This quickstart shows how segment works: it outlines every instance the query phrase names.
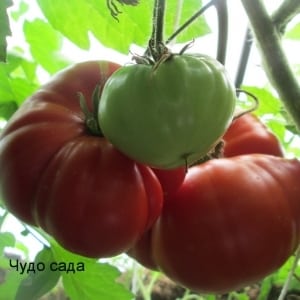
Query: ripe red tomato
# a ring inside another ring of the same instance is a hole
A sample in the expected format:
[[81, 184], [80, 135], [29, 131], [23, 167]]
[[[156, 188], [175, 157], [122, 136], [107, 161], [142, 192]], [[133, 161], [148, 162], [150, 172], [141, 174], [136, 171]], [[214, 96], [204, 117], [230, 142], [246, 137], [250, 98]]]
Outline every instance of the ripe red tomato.
[[[276, 156], [283, 156], [282, 149], [280, 143], [274, 134], [270, 132], [264, 124], [254, 115], [249, 113], [244, 115], [233, 121], [223, 138], [224, 142], [224, 146], [223, 153], [224, 157], [231, 157], [243, 154], [248, 154], [257, 153], [268, 154]], [[153, 169], [161, 184], [168, 202], [173, 198], [169, 196], [174, 194], [179, 188], [183, 181], [187, 172], [190, 172], [183, 168], [179, 168], [174, 170], [165, 170]], [[133, 258], [146, 267], [155, 270], [159, 269], [154, 261], [151, 248], [151, 231], [148, 231], [134, 246], [128, 253]]]
[[153, 171], [159, 180], [160, 182], [165, 196], [170, 195], [174, 193], [178, 190], [184, 179], [187, 171], [186, 167], [179, 167], [179, 168], [167, 170], [165, 169], [153, 169]]
[[278, 156], [283, 156], [283, 152], [280, 143], [275, 135], [271, 132], [268, 129], [260, 120], [258, 117], [252, 114], [248, 113], [234, 120], [223, 137], [225, 143], [224, 148], [224, 157], [230, 157], [243, 154], [259, 153], [268, 154]]
[[[165, 199], [167, 198], [175, 193], [179, 188], [183, 182], [187, 171], [185, 167], [181, 167], [179, 168], [167, 170], [163, 169], [152, 169], [161, 184]], [[157, 266], [153, 259], [152, 255], [151, 246], [151, 228], [143, 234], [143, 235], [127, 253], [131, 257], [133, 258], [145, 267], [153, 270], [157, 270]]]
[[29, 224], [39, 226], [54, 237], [66, 249], [89, 257], [105, 257], [118, 254], [129, 249], [159, 215], [162, 204], [162, 192], [160, 184], [150, 168], [137, 164], [114, 148], [106, 139], [90, 132], [86, 124], [86, 117], [80, 107], [78, 93], [82, 93], [86, 99], [89, 110], [93, 111], [92, 95], [96, 85], [101, 84], [120, 66], [110, 62], [91, 61], [77, 64], [62, 71], [27, 100], [9, 121], [0, 138], [0, 189], [2, 198], [7, 207], [16, 217]]
[[300, 173], [300, 162], [296, 160], [289, 160], [269, 155], [253, 154], [233, 157], [229, 159], [218, 159], [209, 161], [201, 165], [190, 168], [181, 187], [171, 200], [165, 202], [162, 214], [153, 227], [151, 235], [151, 242], [152, 258], [161, 271], [175, 281], [192, 290], [211, 293], [222, 293], [234, 290], [258, 281], [281, 266], [295, 250], [300, 240], [300, 187], [299, 183]]

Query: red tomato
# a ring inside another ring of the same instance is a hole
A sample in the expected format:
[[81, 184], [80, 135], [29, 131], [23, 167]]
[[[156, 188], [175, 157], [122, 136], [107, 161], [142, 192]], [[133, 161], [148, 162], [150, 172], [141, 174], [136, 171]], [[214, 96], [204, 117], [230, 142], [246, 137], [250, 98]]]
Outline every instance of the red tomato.
[[230, 157], [243, 154], [260, 153], [264, 154], [268, 154], [276, 156], [283, 156], [283, 152], [280, 143], [275, 135], [271, 132], [268, 129], [260, 120], [258, 117], [252, 114], [248, 113], [240, 117], [233, 121], [233, 122], [223, 137], [225, 143], [224, 150], [224, 157]]
[[226, 159], [215, 159], [190, 169], [181, 187], [171, 200], [165, 202], [163, 213], [153, 227], [151, 240], [152, 256], [159, 269], [176, 282], [192, 290], [210, 293], [222, 293], [234, 290], [258, 281], [281, 266], [295, 250], [300, 240], [300, 187], [299, 183], [300, 173], [300, 162], [296, 160], [290, 160], [268, 155], [252, 154]]
[[58, 74], [48, 83], [43, 86], [22, 105], [8, 123], [0, 138], [0, 185], [1, 195], [8, 209], [17, 217], [23, 221], [40, 227], [53, 236], [65, 248], [79, 254], [92, 257], [105, 257], [118, 254], [129, 249], [159, 215], [162, 202], [162, 192], [160, 184], [150, 168], [138, 165], [115, 149], [105, 138], [91, 134], [86, 125], [86, 118], [80, 106], [78, 94], [80, 92], [84, 95], [89, 109], [93, 111], [92, 95], [96, 85], [101, 84], [120, 66], [110, 62], [91, 61], [78, 64], [68, 68]]
[[165, 196], [173, 194], [176, 192], [182, 183], [185, 177], [187, 171], [185, 167], [180, 167], [180, 168], [165, 170], [167, 169], [153, 169], [153, 171], [159, 180], [160, 182]]
[[[182, 167], [168, 170], [164, 169], [152, 169], [161, 184], [165, 199], [167, 198], [175, 193], [179, 188], [183, 182], [187, 171], [185, 167]], [[154, 261], [152, 256], [151, 245], [151, 230], [148, 230], [138, 241], [127, 253], [127, 254], [133, 258], [145, 267], [153, 270], [157, 270], [157, 267]]]
[[[246, 114], [233, 121], [223, 138], [224, 142], [224, 146], [223, 153], [225, 157], [231, 157], [243, 154], [248, 154], [257, 153], [268, 154], [276, 156], [283, 156], [281, 145], [275, 135], [269, 131], [265, 125], [254, 114]], [[164, 192], [165, 197], [169, 200], [171, 199], [169, 196], [174, 194], [178, 189], [182, 183], [187, 172], [185, 168], [180, 168], [173, 170], [165, 170], [153, 169], [161, 184]], [[153, 260], [151, 248], [151, 232], [147, 232], [135, 246], [130, 250], [128, 254], [146, 267], [155, 270], [157, 267]]]

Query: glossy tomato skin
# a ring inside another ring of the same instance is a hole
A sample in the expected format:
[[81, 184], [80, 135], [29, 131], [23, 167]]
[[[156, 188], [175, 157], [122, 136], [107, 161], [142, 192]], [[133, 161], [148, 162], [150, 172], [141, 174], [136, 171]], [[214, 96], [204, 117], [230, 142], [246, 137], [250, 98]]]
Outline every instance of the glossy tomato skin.
[[173, 55], [170, 59], [160, 65], [154, 70], [152, 66], [139, 64], [126, 66], [114, 73], [107, 82], [103, 90], [99, 107], [99, 122], [104, 134], [118, 149], [139, 162], [161, 169], [170, 169], [185, 166], [197, 160], [208, 152], [225, 132], [231, 122], [235, 105], [235, 90], [228, 78], [223, 66], [215, 60], [206, 56], [178, 55]]
[[186, 167], [179, 167], [179, 168], [167, 170], [163, 169], [153, 169], [153, 171], [157, 177], [158, 178], [163, 190], [164, 196], [166, 196], [174, 194], [179, 188], [183, 182], [186, 175], [187, 171]]
[[43, 86], [23, 104], [11, 119], [2, 133], [0, 141], [0, 185], [1, 195], [8, 209], [16, 216], [26, 223], [41, 227], [67, 249], [79, 254], [91, 257], [105, 257], [115, 255], [127, 250], [142, 234], [159, 215], [162, 198], [161, 186], [150, 168], [140, 166], [117, 150], [103, 137], [92, 135], [85, 124], [85, 116], [79, 104], [79, 91], [83, 94], [91, 111], [92, 109], [92, 94], [96, 86], [104, 81], [121, 66], [110, 62], [91, 61], [77, 64], [66, 69], [59, 73], [48, 83]]
[[300, 171], [300, 162], [296, 160], [289, 160], [267, 155], [252, 154], [226, 159], [213, 160], [190, 169], [183, 184], [170, 201], [165, 201], [163, 212], [161, 216], [155, 224], [152, 231], [152, 256], [159, 269], [176, 282], [192, 290], [208, 293], [222, 293], [238, 289], [260, 280], [281, 266], [294, 251], [299, 243], [300, 235], [300, 203], [299, 199], [300, 191], [299, 181]]
[[[152, 169], [155, 175], [158, 179], [161, 185], [163, 193], [165, 199], [175, 194], [180, 187], [183, 182], [186, 175], [187, 171], [185, 167], [180, 167], [178, 168], [169, 170], [161, 169]], [[152, 253], [152, 247], [151, 238], [152, 232], [151, 227], [143, 235], [134, 245], [127, 253], [131, 257], [133, 258], [145, 267], [154, 270], [159, 270], [153, 258]]]
[[258, 117], [253, 114], [248, 113], [234, 120], [228, 129], [223, 137], [225, 143], [224, 148], [224, 157], [230, 157], [238, 155], [256, 153], [268, 154], [276, 156], [284, 156], [283, 151], [279, 141], [275, 135], [262, 123]]

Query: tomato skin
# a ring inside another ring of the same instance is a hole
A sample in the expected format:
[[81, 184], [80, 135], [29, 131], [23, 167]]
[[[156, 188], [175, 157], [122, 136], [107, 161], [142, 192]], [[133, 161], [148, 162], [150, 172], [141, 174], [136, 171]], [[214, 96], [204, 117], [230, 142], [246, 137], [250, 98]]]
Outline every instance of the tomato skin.
[[258, 117], [253, 114], [248, 113], [240, 117], [233, 121], [223, 137], [225, 143], [224, 150], [224, 157], [230, 157], [238, 155], [256, 153], [268, 154], [282, 157], [284, 154], [281, 146], [279, 141], [275, 135], [271, 132], [268, 129], [259, 119]]
[[252, 154], [225, 159], [213, 160], [190, 169], [183, 184], [170, 201], [165, 201], [163, 213], [152, 229], [152, 254], [155, 262], [161, 271], [178, 283], [192, 290], [208, 293], [222, 293], [238, 289], [258, 281], [281, 266], [296, 249], [300, 238], [300, 187], [299, 183], [300, 173], [300, 162], [296, 160], [289, 160], [267, 155]]
[[146, 268], [156, 271], [158, 271], [158, 267], [155, 261], [154, 261], [152, 249], [152, 231], [151, 229], [147, 231], [143, 234], [143, 235], [138, 241], [127, 253], [128, 255], [134, 259], [139, 263]]
[[175, 193], [183, 182], [186, 175], [187, 171], [186, 167], [181, 167], [179, 168], [167, 170], [163, 169], [152, 169], [155, 174], [159, 180], [159, 181], [161, 185], [165, 196], [171, 195]]
[[[174, 169], [169, 170], [159, 169], [152, 169], [155, 175], [158, 179], [161, 185], [165, 199], [169, 198], [171, 195], [175, 194], [180, 187], [183, 182], [186, 175], [187, 171], [185, 167], [182, 167]], [[153, 259], [151, 247], [152, 247], [151, 242], [151, 238], [152, 232], [150, 227], [142, 236], [127, 253], [131, 257], [133, 258], [145, 267], [154, 270], [158, 270], [157, 266]]]
[[159, 215], [162, 201], [162, 192], [160, 184], [150, 168], [138, 165], [116, 149], [103, 137], [92, 135], [87, 128], [84, 114], [79, 104], [78, 93], [83, 93], [89, 107], [92, 111], [92, 94], [96, 86], [117, 70], [120, 66], [110, 62], [91, 61], [77, 64], [66, 69], [59, 73], [48, 83], [43, 86], [22, 105], [8, 123], [0, 137], [0, 187], [1, 195], [7, 208], [17, 217], [28, 224], [39, 226], [55, 238], [65, 248], [76, 253], [91, 257], [105, 257], [115, 255], [128, 250], [152, 224]]
[[174, 55], [172, 58], [161, 64], [154, 70], [152, 66], [139, 64], [122, 67], [110, 77], [103, 90], [99, 107], [99, 122], [105, 136], [122, 152], [137, 161], [159, 169], [171, 169], [186, 165], [194, 162], [207, 153], [224, 133], [231, 122], [235, 105], [235, 89], [228, 79], [222, 65], [216, 61], [206, 56]]

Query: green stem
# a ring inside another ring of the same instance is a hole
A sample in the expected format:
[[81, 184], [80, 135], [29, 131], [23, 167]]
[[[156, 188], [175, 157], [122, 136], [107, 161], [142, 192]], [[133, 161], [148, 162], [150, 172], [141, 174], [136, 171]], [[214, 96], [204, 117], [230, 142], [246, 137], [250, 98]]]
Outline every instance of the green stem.
[[278, 29], [281, 33], [284, 33], [286, 26], [296, 15], [300, 13], [300, 1], [298, 0], [287, 0], [283, 1], [279, 8], [273, 13], [272, 18], [274, 24]]
[[296, 269], [300, 260], [300, 245], [299, 245], [295, 255], [294, 261], [292, 267], [286, 280], [279, 296], [278, 300], [284, 300], [287, 293]]
[[163, 43], [164, 24], [165, 6], [165, 0], [155, 0], [154, 8], [153, 13], [153, 24], [151, 37], [149, 43], [148, 50], [147, 48], [146, 54], [150, 53], [153, 58], [155, 62], [159, 61], [163, 53], [164, 53], [165, 47]]
[[163, 42], [164, 23], [165, 7], [165, 0], [158, 0], [157, 3], [155, 17], [155, 31], [154, 29], [155, 34], [154, 39], [156, 47], [158, 47], [158, 49]]
[[45, 247], [49, 248], [50, 246], [50, 242], [49, 244], [48, 238], [46, 233], [40, 229], [36, 228], [37, 229], [34, 229], [30, 226], [22, 222], [23, 227], [29, 232], [32, 237], [33, 237]]
[[253, 40], [251, 32], [249, 28], [247, 28], [244, 40], [242, 51], [239, 62], [238, 67], [238, 68], [235, 80], [235, 86], [237, 89], [240, 88], [244, 79], [245, 74], [247, 67], [250, 54], [253, 42]]
[[217, 56], [217, 60], [223, 64], [224, 66], [225, 64], [227, 47], [228, 35], [228, 17], [227, 0], [217, 0], [214, 5], [215, 5], [218, 17], [218, 39]]
[[93, 92], [92, 99], [92, 103], [93, 107], [91, 112], [87, 105], [86, 99], [82, 93], [79, 93], [79, 101], [82, 112], [83, 111], [85, 118], [85, 123], [89, 133], [93, 135], [102, 137], [103, 135], [98, 122], [97, 115], [99, 102], [101, 91], [101, 86], [97, 86], [94, 90]]
[[276, 26], [274, 26], [271, 18], [268, 14], [261, 0], [241, 0], [250, 21], [258, 46], [261, 51], [261, 55], [266, 73], [270, 81], [278, 93], [287, 111], [290, 115], [299, 131], [300, 129], [300, 87], [298, 82], [292, 71], [281, 45], [280, 35]]
[[166, 40], [166, 44], [168, 44], [172, 41], [183, 31], [192, 23], [200, 16], [210, 7], [215, 4], [215, 1], [217, 0], [212, 0], [204, 6], [198, 11], [190, 18], [181, 26]]

